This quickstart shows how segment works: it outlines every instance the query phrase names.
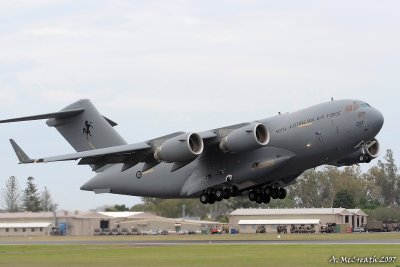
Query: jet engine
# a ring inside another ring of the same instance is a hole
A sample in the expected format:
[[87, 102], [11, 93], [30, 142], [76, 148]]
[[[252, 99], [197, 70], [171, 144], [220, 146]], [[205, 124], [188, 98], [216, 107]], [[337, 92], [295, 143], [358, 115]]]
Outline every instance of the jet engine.
[[339, 166], [347, 166], [359, 163], [368, 163], [373, 159], [379, 156], [380, 148], [380, 146], [378, 140], [374, 138], [375, 139], [366, 142], [356, 151], [352, 153], [344, 158], [338, 161], [337, 164]]
[[270, 137], [269, 131], [266, 126], [260, 123], [254, 123], [247, 126], [234, 130], [226, 136], [221, 140], [219, 145], [220, 149], [224, 152], [238, 153], [253, 150], [259, 148], [268, 144]]
[[195, 158], [201, 154], [203, 150], [204, 146], [202, 138], [196, 133], [186, 133], [167, 140], [160, 146], [156, 148], [154, 154], [154, 158], [159, 161], [163, 161], [171, 163], [174, 162], [183, 162], [191, 160]]

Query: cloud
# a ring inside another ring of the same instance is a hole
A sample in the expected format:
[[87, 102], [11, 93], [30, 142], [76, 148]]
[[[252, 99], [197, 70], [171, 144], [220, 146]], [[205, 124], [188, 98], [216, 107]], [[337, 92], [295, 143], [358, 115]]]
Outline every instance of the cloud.
[[36, 28], [26, 29], [21, 32], [22, 35], [25, 35], [29, 37], [42, 37], [40, 38], [47, 37], [61, 37], [70, 38], [85, 37], [89, 37], [89, 34], [79, 30], [73, 29], [75, 30], [64, 28], [58, 27], [44, 27], [40, 28]]
[[46, 88], [42, 88], [44, 89], [35, 90], [37, 95], [41, 100], [45, 102], [58, 103], [68, 103], [68, 104], [76, 101], [80, 99], [83, 99], [88, 97], [88, 95], [83, 92], [79, 92], [71, 90], [62, 90]]
[[12, 102], [16, 100], [16, 95], [12, 90], [8, 89], [1, 89], [0, 87], [0, 102], [4, 104], [3, 105], [7, 103], [8, 102]]

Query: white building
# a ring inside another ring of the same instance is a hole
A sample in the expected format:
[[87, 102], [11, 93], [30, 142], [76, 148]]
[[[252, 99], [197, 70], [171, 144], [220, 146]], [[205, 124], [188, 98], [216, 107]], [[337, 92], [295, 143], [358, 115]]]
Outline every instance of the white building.
[[341, 229], [356, 227], [359, 227], [367, 224], [367, 215], [362, 210], [358, 209], [332, 208], [293, 208], [289, 209], [238, 209], [232, 212], [229, 217], [230, 228], [239, 230], [242, 233], [255, 233], [258, 226], [264, 226], [267, 232], [276, 232], [278, 226], [286, 226], [288, 233], [290, 231], [291, 226], [298, 227], [307, 227], [319, 232], [321, 226], [324, 225], [333, 223], [342, 226]]
[[213, 228], [222, 229], [223, 224], [216, 222], [182, 219], [175, 219], [167, 218], [144, 212], [86, 212], [76, 211], [72, 212], [64, 211], [56, 212], [40, 212], [36, 213], [30, 212], [6, 213], [0, 213], [0, 236], [50, 235], [51, 230], [55, 230], [57, 234], [66, 235], [82, 236], [93, 235], [101, 231], [110, 231], [114, 229], [120, 230], [124, 229], [131, 230], [135, 228], [142, 232], [165, 230], [171, 232], [187, 231], [208, 232]]

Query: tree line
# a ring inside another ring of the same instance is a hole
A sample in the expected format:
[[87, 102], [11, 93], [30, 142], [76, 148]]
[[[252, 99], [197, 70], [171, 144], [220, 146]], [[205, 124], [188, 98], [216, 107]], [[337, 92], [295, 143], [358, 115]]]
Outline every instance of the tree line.
[[144, 197], [140, 203], [129, 208], [124, 205], [118, 205], [108, 208], [109, 211], [123, 210], [142, 211], [151, 212], [161, 216], [170, 217], [182, 217], [185, 209], [185, 216], [205, 218], [223, 221], [227, 221], [227, 215], [232, 211], [238, 208], [314, 208], [328, 207], [357, 208], [362, 209], [372, 216], [382, 219], [400, 221], [400, 175], [393, 156], [393, 151], [389, 149], [382, 160], [378, 160], [376, 164], [364, 172], [358, 165], [339, 168], [331, 166], [326, 166], [305, 171], [298, 179], [296, 183], [287, 187], [288, 193], [285, 199], [272, 200], [269, 204], [258, 204], [248, 200], [247, 195], [235, 197], [210, 205], [202, 205], [198, 199], [161, 199]]
[[6, 182], [5, 187], [1, 189], [1, 197], [2, 205], [5, 211], [12, 212], [28, 211], [32, 212], [47, 211], [54, 211], [58, 208], [58, 204], [54, 203], [51, 196], [50, 191], [45, 187], [43, 191], [39, 193], [38, 189], [33, 177], [28, 177], [26, 183], [25, 189], [21, 190], [18, 180], [15, 176], [11, 176]]

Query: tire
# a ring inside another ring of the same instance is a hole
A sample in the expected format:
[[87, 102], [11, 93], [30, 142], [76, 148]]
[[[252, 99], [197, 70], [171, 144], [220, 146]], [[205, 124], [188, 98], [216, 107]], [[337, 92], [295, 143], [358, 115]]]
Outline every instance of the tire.
[[202, 193], [200, 196], [200, 202], [203, 204], [208, 204], [209, 202], [209, 197], [206, 193]]
[[263, 198], [262, 201], [264, 204], [268, 204], [270, 202], [271, 198], [269, 194], [263, 194]]
[[262, 204], [263, 202], [263, 195], [258, 193], [256, 195], [256, 199], [255, 200], [257, 204]]
[[210, 204], [214, 204], [216, 200], [215, 197], [215, 195], [211, 194], [210, 193], [208, 203]]
[[272, 199], [277, 199], [279, 196], [279, 192], [278, 188], [275, 188], [275, 187], [271, 189], [271, 191], [270, 195]]
[[250, 201], [255, 201], [256, 199], [257, 194], [256, 193], [254, 190], [250, 190], [248, 194], [248, 197]]
[[279, 188], [279, 199], [283, 199], [287, 196], [287, 192], [286, 189], [282, 188]]
[[224, 200], [223, 199], [224, 197], [224, 193], [222, 189], [220, 188], [221, 189], [217, 189], [214, 194], [215, 196], [215, 200], [218, 201]]
[[229, 199], [231, 197], [232, 193], [230, 189], [229, 188], [225, 188], [223, 191], [224, 194], [223, 195], [224, 199]]
[[263, 191], [264, 193], [270, 195], [272, 190], [272, 188], [268, 186], [269, 187], [265, 187]]
[[232, 186], [231, 191], [231, 197], [236, 197], [238, 194], [238, 187], [236, 186]]

